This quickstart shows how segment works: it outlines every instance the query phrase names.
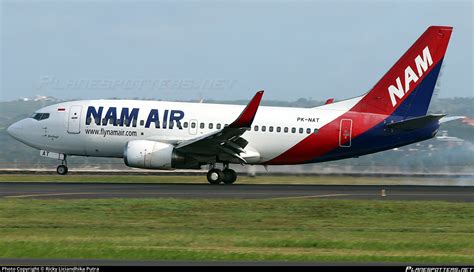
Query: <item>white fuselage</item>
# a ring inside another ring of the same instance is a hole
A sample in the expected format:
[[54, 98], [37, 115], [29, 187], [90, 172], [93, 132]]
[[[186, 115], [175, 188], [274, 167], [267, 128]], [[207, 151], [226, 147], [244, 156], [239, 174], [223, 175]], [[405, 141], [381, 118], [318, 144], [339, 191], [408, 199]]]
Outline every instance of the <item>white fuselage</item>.
[[[215, 131], [236, 119], [246, 106], [238, 105], [128, 100], [84, 100], [59, 103], [40, 109], [36, 113], [49, 113], [49, 118], [42, 120], [36, 120], [32, 118], [25, 119], [15, 124], [9, 128], [9, 132], [12, 136], [25, 143], [38, 149], [70, 155], [105, 157], [123, 157], [124, 148], [127, 142], [134, 140], [151, 140], [175, 145], [182, 141], [198, 137]], [[242, 137], [249, 142], [245, 149], [248, 155], [249, 163], [262, 163], [273, 159], [301, 141], [316, 129], [320, 128], [343, 114], [360, 100], [360, 97], [314, 108], [259, 107], [251, 128]], [[124, 107], [128, 110], [128, 115], [134, 108], [139, 110], [135, 121], [128, 124], [119, 120]], [[171, 111], [183, 112], [179, 117], [181, 128], [173, 121], [174, 125], [170, 128]], [[92, 107], [97, 120], [93, 120], [94, 115], [88, 111]], [[159, 120], [159, 126], [153, 121]], [[102, 108], [101, 114], [97, 113]]]

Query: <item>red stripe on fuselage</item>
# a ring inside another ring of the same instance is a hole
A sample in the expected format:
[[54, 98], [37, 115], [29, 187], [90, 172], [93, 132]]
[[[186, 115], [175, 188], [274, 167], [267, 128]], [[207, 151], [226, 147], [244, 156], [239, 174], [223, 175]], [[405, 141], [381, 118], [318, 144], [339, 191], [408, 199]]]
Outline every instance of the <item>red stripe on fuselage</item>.
[[[342, 119], [349, 119], [353, 121], [352, 132], [352, 138], [354, 138], [365, 132], [372, 127], [386, 119], [387, 115], [372, 114], [353, 112], [347, 112], [321, 128], [316, 134], [312, 134], [307, 137], [297, 144], [282, 154], [264, 164], [273, 165], [298, 164], [307, 162], [317, 157], [324, 155], [334, 149], [339, 147], [340, 124]], [[343, 144], [348, 142], [348, 140], [340, 142]]]

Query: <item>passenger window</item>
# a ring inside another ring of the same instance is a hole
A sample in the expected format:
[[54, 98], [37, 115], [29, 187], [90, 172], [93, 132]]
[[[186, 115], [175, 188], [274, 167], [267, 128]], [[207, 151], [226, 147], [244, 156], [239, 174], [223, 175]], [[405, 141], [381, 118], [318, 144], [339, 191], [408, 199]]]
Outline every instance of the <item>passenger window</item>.
[[299, 132], [301, 135], [304, 131], [304, 129], [303, 128], [299, 128]]
[[213, 129], [213, 123], [209, 123], [209, 129]]
[[144, 120], [140, 120], [140, 126], [143, 126], [144, 124]]
[[258, 126], [256, 126], [258, 125], [254, 126], [254, 130], [257, 131], [258, 131]]
[[160, 128], [160, 124], [159, 121], [155, 121], [155, 128]]
[[270, 126], [269, 128], [269, 132], [273, 132], [273, 126]]
[[262, 132], [265, 132], [266, 130], [266, 126], [262, 126]]
[[173, 129], [174, 127], [174, 122], [171, 122], [168, 128], [169, 129]]
[[102, 125], [107, 125], [107, 120], [108, 119], [104, 118], [102, 120]]
[[291, 130], [292, 133], [296, 133], [296, 128], [294, 126]]
[[221, 129], [221, 124], [219, 123], [217, 123], [216, 127], [217, 129]]
[[185, 127], [183, 128], [188, 128], [188, 122], [184, 122], [183, 126]]
[[191, 128], [196, 128], [196, 123], [194, 122], [191, 123]]
[[200, 123], [200, 129], [204, 129], [205, 125], [205, 123]]
[[318, 129], [314, 129], [314, 134], [317, 134], [318, 133]]
[[281, 132], [281, 127], [277, 127], [276, 130], [276, 132], [279, 132], [277, 133]]
[[285, 127], [284, 130], [285, 133], [288, 133], [289, 130], [288, 127]]
[[307, 128], [306, 131], [307, 134], [310, 134], [311, 133], [311, 129], [309, 128]]
[[135, 118], [133, 121], [133, 127], [136, 127], [137, 125], [137, 121]]

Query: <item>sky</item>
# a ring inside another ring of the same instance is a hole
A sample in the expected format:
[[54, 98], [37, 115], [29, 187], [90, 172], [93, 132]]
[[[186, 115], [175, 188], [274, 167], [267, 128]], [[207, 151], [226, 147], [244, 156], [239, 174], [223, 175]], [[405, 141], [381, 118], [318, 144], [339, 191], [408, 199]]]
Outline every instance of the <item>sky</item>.
[[293, 101], [299, 98], [322, 100], [329, 98], [343, 99], [357, 96], [369, 90], [422, 33], [429, 25], [451, 25], [454, 29], [444, 62], [436, 97], [473, 97], [473, 58], [474, 6], [473, 1], [198, 1], [13, 1], [1, 0], [1, 74], [0, 101], [8, 101], [23, 97], [42, 95], [65, 99], [138, 98], [166, 100], [185, 100], [206, 99], [223, 100], [250, 99], [257, 90], [265, 89], [265, 99]]

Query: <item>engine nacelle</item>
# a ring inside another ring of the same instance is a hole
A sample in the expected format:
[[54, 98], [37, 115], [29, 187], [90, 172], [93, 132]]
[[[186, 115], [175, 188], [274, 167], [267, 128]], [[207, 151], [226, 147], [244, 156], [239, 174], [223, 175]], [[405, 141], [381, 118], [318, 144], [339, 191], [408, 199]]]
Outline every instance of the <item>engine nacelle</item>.
[[192, 158], [183, 155], [176, 151], [173, 145], [160, 142], [145, 140], [135, 140], [127, 143], [124, 150], [124, 161], [127, 166], [132, 167], [150, 169], [200, 169], [200, 165], [199, 162]]

